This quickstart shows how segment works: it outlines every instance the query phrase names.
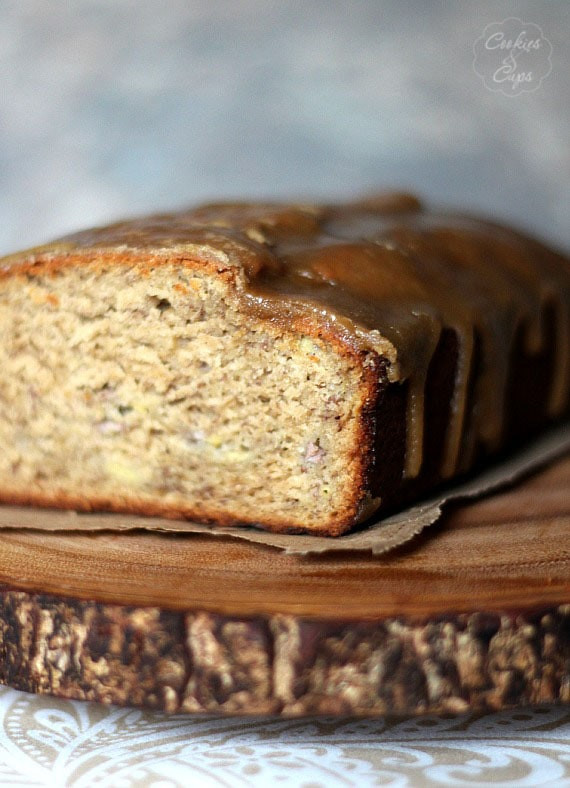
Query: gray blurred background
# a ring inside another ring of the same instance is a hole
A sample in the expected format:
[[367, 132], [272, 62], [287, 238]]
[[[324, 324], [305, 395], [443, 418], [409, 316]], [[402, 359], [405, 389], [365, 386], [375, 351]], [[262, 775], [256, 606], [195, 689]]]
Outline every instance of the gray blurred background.
[[[347, 197], [387, 187], [410, 189], [436, 199], [514, 221], [570, 248], [570, 3], [565, 0], [522, 2], [460, 2], [456, 0], [283, 0], [75, 0], [69, 3], [40, 0], [0, 0], [0, 254], [37, 243], [78, 228], [145, 211], [170, 209], [200, 200], [240, 196]], [[487, 24], [510, 16], [538, 24], [553, 46], [552, 71], [537, 91], [514, 97], [488, 91], [473, 70], [473, 44]]]

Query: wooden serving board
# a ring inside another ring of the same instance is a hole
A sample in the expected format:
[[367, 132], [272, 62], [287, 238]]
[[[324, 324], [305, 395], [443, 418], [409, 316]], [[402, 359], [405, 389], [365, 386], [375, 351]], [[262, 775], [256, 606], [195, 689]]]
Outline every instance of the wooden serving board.
[[570, 458], [566, 458], [510, 490], [454, 510], [416, 542], [385, 557], [351, 553], [300, 558], [231, 538], [134, 532], [79, 534], [6, 529], [0, 535], [0, 681], [17, 688], [68, 697], [186, 712], [305, 714], [364, 714], [448, 712], [570, 700]]

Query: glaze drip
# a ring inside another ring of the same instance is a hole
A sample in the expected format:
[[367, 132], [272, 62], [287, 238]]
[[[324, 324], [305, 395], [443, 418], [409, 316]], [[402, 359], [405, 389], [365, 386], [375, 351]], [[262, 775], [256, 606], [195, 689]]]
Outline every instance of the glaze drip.
[[[540, 353], [545, 341], [544, 315], [548, 307], [555, 313], [556, 363], [549, 399], [550, 416], [560, 415], [567, 402], [570, 385], [570, 267], [568, 259], [523, 235], [490, 222], [458, 215], [427, 212], [413, 195], [387, 193], [340, 206], [235, 203], [203, 206], [194, 210], [120, 223], [61, 239], [66, 248], [124, 247], [156, 250], [189, 246], [201, 250], [206, 257], [219, 253], [243, 271], [242, 307], [269, 320], [287, 321], [317, 315], [320, 324], [360, 351], [375, 351], [388, 360], [388, 379], [394, 383], [408, 382], [408, 401], [405, 475], [411, 479], [421, 472], [423, 457], [425, 391], [430, 365], [444, 329], [453, 329], [458, 339], [458, 358], [451, 409], [440, 473], [445, 478], [467, 467], [477, 443], [483, 443], [490, 451], [500, 446], [505, 426], [506, 392], [511, 359], [517, 339], [522, 335], [528, 355]], [[468, 408], [476, 343], [481, 347], [481, 362], [475, 385], [473, 408]]]

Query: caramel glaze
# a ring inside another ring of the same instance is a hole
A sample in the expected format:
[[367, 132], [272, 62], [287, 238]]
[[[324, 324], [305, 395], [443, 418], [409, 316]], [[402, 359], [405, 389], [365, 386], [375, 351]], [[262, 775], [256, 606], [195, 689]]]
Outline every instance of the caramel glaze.
[[[393, 383], [408, 381], [405, 477], [418, 477], [423, 462], [424, 400], [429, 366], [444, 330], [454, 330], [458, 340], [458, 363], [440, 474], [445, 478], [467, 468], [477, 444], [492, 452], [500, 446], [505, 426], [506, 389], [515, 340], [522, 330], [527, 354], [539, 354], [545, 340], [544, 314], [553, 309], [556, 320], [555, 372], [548, 395], [548, 413], [552, 418], [562, 413], [567, 404], [570, 382], [570, 265], [568, 259], [523, 235], [493, 223], [459, 215], [427, 212], [415, 197], [405, 194], [385, 194], [345, 205], [329, 206], [237, 203], [208, 205], [187, 212], [154, 216], [68, 236], [60, 245], [62, 249], [119, 247], [158, 250], [190, 244], [237, 261], [244, 274], [243, 307], [263, 318], [288, 321], [297, 316], [310, 315], [360, 351], [375, 351], [387, 360], [388, 377]], [[481, 344], [481, 363], [468, 420], [467, 407], [476, 340]]]

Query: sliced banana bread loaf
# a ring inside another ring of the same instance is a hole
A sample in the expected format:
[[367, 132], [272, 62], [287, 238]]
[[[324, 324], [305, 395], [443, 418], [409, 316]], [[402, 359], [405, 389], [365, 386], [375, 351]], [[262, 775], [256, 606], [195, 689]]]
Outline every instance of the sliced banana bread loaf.
[[341, 535], [377, 511], [402, 504], [568, 414], [570, 379], [570, 263], [564, 256], [517, 232], [469, 217], [425, 211], [411, 195], [390, 194], [342, 206], [223, 204], [125, 222], [85, 232], [0, 260], [0, 501], [86, 510], [97, 509], [195, 519], [216, 524], [256, 524], [269, 530]]

